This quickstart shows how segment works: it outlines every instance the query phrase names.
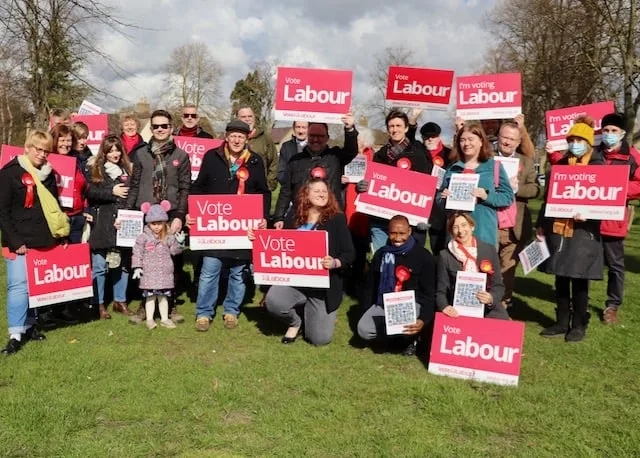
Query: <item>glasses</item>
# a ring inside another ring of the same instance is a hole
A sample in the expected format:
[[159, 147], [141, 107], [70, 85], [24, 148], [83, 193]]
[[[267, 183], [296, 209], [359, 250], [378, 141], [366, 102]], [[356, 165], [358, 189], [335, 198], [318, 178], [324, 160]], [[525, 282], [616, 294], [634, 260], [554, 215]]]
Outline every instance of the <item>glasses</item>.
[[309, 136], [308, 134], [309, 139], [323, 139], [327, 137], [327, 135], [323, 134], [310, 134]]
[[504, 140], [511, 141], [509, 142], [514, 142], [514, 143], [519, 141], [518, 139], [510, 137], [505, 137], [507, 136], [500, 135], [500, 138]]
[[36, 147], [35, 146], [33, 147], [36, 153], [40, 155], [47, 156], [49, 153], [49, 151], [45, 149]]
[[184, 119], [188, 119], [189, 118], [193, 119], [197, 119], [198, 115], [195, 113], [183, 113], [183, 115], [182, 115]]
[[164, 124], [151, 124], [152, 130], [156, 130], [161, 129], [165, 130], [169, 128], [170, 126], [171, 125], [166, 123]]

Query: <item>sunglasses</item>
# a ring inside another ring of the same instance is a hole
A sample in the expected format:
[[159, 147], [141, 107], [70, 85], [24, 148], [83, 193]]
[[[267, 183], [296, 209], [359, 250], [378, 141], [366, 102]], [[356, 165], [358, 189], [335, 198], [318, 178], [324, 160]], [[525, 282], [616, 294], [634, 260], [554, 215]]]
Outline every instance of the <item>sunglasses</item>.
[[198, 115], [195, 113], [185, 113], [181, 116], [185, 119], [191, 118], [192, 119], [197, 119]]
[[169, 128], [170, 126], [171, 125], [166, 123], [164, 124], [151, 124], [152, 130], [162, 129], [165, 130]]

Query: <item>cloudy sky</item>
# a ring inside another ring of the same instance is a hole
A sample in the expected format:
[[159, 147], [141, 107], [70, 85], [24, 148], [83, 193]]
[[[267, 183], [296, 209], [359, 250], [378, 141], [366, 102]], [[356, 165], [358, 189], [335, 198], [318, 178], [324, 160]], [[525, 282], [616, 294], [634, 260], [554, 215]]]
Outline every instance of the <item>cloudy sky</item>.
[[[124, 72], [120, 77], [97, 62], [89, 69], [93, 81], [122, 100], [98, 98], [94, 101], [110, 111], [124, 105], [131, 105], [144, 96], [154, 105], [164, 88], [162, 68], [174, 48], [193, 41], [201, 41], [208, 44], [214, 57], [222, 64], [225, 74], [221, 90], [226, 101], [235, 81], [245, 76], [254, 63], [265, 60], [288, 66], [348, 69], [354, 70], [354, 105], [359, 106], [371, 96], [371, 88], [368, 76], [376, 53], [387, 47], [403, 45], [413, 50], [415, 63], [420, 66], [455, 70], [457, 74], [469, 74], [481, 65], [483, 53], [490, 39], [483, 29], [482, 20], [494, 5], [494, 0], [405, 0], [393, 2], [380, 0], [273, 0], [261, 2], [253, 0], [102, 0], [113, 7], [117, 15], [141, 28], [128, 30], [129, 37], [107, 32], [99, 34], [99, 45], [111, 55]], [[424, 114], [422, 119], [445, 120], [446, 114]]]

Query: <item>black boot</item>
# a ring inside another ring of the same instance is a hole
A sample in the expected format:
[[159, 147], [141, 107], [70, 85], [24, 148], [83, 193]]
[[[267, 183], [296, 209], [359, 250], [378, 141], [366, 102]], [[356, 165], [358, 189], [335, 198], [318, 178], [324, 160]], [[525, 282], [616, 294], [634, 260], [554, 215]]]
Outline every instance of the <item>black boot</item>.
[[587, 311], [588, 304], [584, 304], [576, 305], [574, 300], [574, 310], [572, 316], [571, 328], [564, 339], [568, 342], [581, 342], [585, 337], [590, 315]]
[[566, 335], [569, 330], [570, 313], [569, 312], [569, 301], [565, 299], [558, 299], [556, 311], [556, 322], [552, 325], [543, 329], [540, 333], [541, 336], [548, 337], [554, 337]]

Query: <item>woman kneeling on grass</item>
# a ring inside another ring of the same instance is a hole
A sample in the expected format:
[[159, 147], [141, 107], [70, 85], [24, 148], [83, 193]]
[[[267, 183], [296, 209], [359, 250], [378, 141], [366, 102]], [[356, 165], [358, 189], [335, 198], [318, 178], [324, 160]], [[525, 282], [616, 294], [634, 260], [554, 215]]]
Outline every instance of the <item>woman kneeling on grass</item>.
[[[265, 305], [269, 312], [287, 323], [289, 327], [281, 342], [285, 344], [294, 343], [304, 322], [306, 340], [315, 345], [326, 345], [332, 340], [338, 309], [342, 300], [343, 282], [343, 274], [355, 258], [355, 252], [345, 216], [340, 210], [336, 199], [325, 180], [313, 177], [299, 192], [296, 200], [298, 204], [295, 216], [294, 227], [288, 229], [307, 230], [323, 230], [328, 232], [328, 247], [329, 255], [323, 259], [323, 268], [330, 270], [330, 289], [307, 288], [280, 286], [271, 286], [265, 298]], [[299, 313], [300, 308], [304, 309], [304, 319]], [[254, 238], [251, 230], [249, 238]]]
[[[555, 275], [556, 301], [556, 323], [542, 330], [541, 335], [546, 337], [565, 336], [566, 342], [576, 342], [584, 339], [588, 322], [589, 280], [601, 280], [603, 276], [604, 259], [600, 231], [600, 220], [587, 220], [577, 213], [570, 218], [550, 218], [544, 217], [548, 187], [545, 202], [538, 215], [537, 230], [538, 239], [545, 238], [551, 255], [538, 269], [543, 272]], [[586, 117], [576, 119], [567, 136], [569, 149], [558, 165], [582, 166], [604, 164], [603, 158], [593, 152], [594, 138], [593, 119]]]
[[58, 193], [55, 176], [47, 158], [53, 146], [52, 136], [44, 131], [34, 130], [28, 135], [25, 147], [25, 153], [13, 159], [0, 170], [0, 230], [2, 234], [2, 255], [5, 259], [7, 278], [7, 315], [10, 340], [1, 353], [8, 354], [17, 353], [27, 340], [43, 341], [46, 337], [35, 328], [34, 309], [29, 309], [26, 256], [28, 249], [37, 248], [43, 249], [55, 246], [57, 242], [48, 223], [48, 218], [54, 218], [51, 212], [55, 210], [66, 226], [63, 230], [61, 225], [60, 236], [68, 236], [69, 232], [68, 220], [62, 213], [57, 203]]
[[457, 272], [483, 272], [487, 274], [487, 286], [485, 291], [476, 292], [476, 299], [485, 306], [484, 317], [489, 318], [508, 320], [509, 316], [501, 301], [504, 291], [504, 286], [501, 275], [499, 259], [495, 247], [476, 238], [473, 233], [475, 228], [475, 221], [469, 213], [457, 211], [448, 216], [447, 229], [452, 238], [448, 243], [447, 248], [440, 252], [438, 261], [436, 297], [436, 306], [438, 310], [451, 317], [459, 317], [459, 312], [452, 306], [456, 283]]

